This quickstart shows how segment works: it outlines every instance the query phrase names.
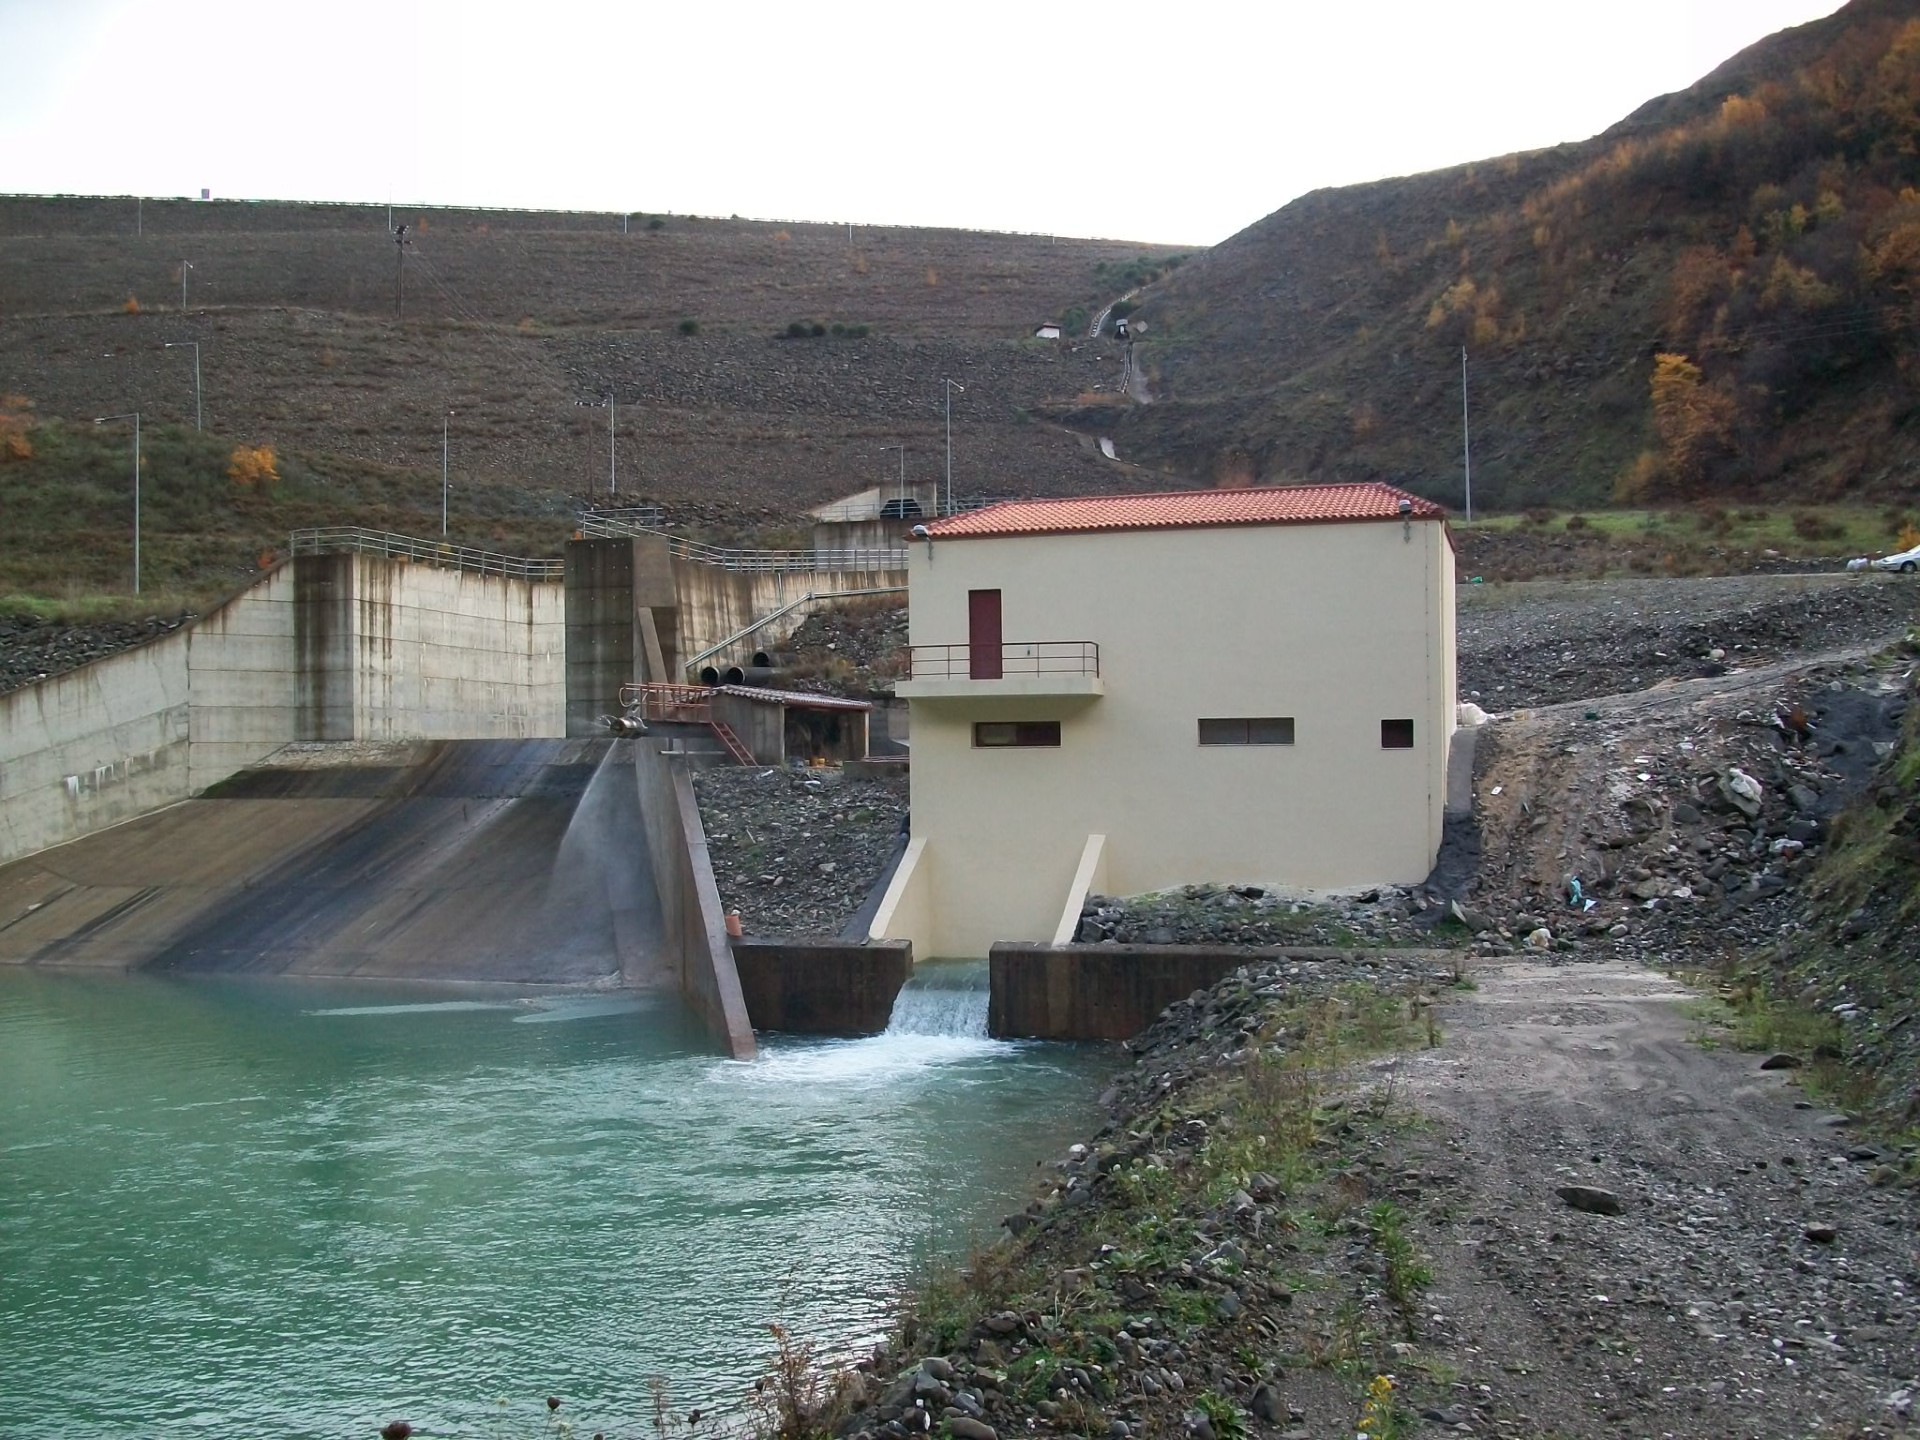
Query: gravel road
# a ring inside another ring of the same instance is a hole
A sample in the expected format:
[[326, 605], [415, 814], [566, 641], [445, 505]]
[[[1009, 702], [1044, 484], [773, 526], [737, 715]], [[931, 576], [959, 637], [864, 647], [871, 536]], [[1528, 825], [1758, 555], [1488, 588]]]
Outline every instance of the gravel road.
[[[1920, 1263], [1915, 1242], [1920, 1206], [1872, 1147], [1799, 1097], [1786, 1072], [1760, 1070], [1760, 1056], [1702, 1048], [1690, 990], [1632, 962], [1560, 965], [1515, 961], [1475, 968], [1478, 989], [1442, 1009], [1445, 1047], [1409, 1056], [1405, 1073], [1413, 1103], [1441, 1121], [1462, 1164], [1447, 1224], [1424, 1241], [1436, 1268], [1429, 1343], [1464, 1367], [1459, 1390], [1474, 1433], [1521, 1436], [1862, 1436], [1910, 1433], [1901, 1422], [1920, 1377]], [[1577, 1184], [1615, 1196], [1621, 1214], [1583, 1213], [1557, 1192]]]

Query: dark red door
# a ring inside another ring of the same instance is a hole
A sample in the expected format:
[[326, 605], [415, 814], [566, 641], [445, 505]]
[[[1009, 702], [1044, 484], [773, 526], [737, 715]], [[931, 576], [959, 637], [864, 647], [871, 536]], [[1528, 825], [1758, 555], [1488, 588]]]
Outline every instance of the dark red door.
[[1002, 629], [1001, 590], [969, 590], [969, 677], [975, 679], [1002, 679]]

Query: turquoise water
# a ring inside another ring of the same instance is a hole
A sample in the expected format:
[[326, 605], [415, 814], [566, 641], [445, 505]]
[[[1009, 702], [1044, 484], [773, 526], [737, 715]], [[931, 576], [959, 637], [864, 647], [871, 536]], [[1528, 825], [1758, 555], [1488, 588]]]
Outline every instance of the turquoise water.
[[552, 1392], [580, 1431], [639, 1432], [651, 1408], [650, 1378], [665, 1377], [676, 1407], [736, 1405], [765, 1361], [772, 1320], [840, 1356], [864, 1350], [885, 1329], [887, 1304], [929, 1256], [964, 1250], [1027, 1194], [1037, 1164], [1086, 1132], [1112, 1054], [1094, 1049], [996, 1044], [945, 1018], [863, 1042], [770, 1042], [756, 1063], [721, 1061], [675, 1003], [629, 994], [553, 997], [296, 982], [181, 981], [0, 972], [0, 1435], [368, 1435], [392, 1417], [444, 1436], [499, 1424], [508, 1398], [508, 1433], [536, 1433]]

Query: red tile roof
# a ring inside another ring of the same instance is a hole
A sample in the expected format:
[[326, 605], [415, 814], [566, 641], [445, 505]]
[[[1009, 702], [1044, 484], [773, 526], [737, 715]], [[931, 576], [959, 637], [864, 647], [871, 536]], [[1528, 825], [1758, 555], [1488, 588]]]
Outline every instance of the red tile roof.
[[[935, 538], [978, 538], [1172, 528], [1444, 519], [1444, 507], [1381, 482], [1184, 491], [1004, 502], [945, 518], [926, 527]], [[1411, 506], [1404, 518], [1400, 507], [1404, 501]]]

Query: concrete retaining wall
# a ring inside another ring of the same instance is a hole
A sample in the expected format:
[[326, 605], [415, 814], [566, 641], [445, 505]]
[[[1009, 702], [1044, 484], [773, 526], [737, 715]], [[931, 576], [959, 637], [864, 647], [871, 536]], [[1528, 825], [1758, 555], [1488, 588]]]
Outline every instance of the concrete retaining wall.
[[0, 862], [33, 853], [177, 802], [297, 737], [299, 704], [292, 678], [294, 576], [284, 565], [194, 624], [125, 651], [0, 696]]
[[[766, 571], [734, 570], [673, 554], [665, 536], [650, 536], [580, 539], [568, 542], [565, 590], [565, 733], [579, 737], [601, 732], [600, 717], [619, 712], [619, 687], [635, 680], [686, 683], [685, 662], [803, 596], [905, 586], [905, 570]], [[739, 654], [715, 657], [724, 664], [743, 660], [755, 650], [781, 645], [816, 607], [801, 606], [742, 641]], [[657, 636], [658, 673], [645, 652], [642, 635], [649, 624]]]
[[[755, 572], [726, 570], [691, 559], [674, 558], [671, 563], [676, 605], [676, 644], [678, 656], [687, 657], [700, 653], [783, 606], [811, 593], [822, 594], [906, 585], [906, 570], [785, 571]], [[746, 652], [780, 646], [807, 619], [812, 607], [802, 607], [761, 629], [742, 647]]]
[[354, 739], [558, 737], [564, 733], [565, 626], [563, 585], [394, 562], [375, 556], [355, 555], [352, 603]]
[[735, 1059], [750, 1059], [757, 1053], [752, 1027], [729, 943], [702, 823], [685, 762], [644, 741], [632, 746], [640, 809], [662, 914], [667, 953], [680, 957], [679, 987], [683, 996]]
[[904, 942], [859, 943], [741, 939], [732, 941], [732, 950], [747, 1011], [755, 1029], [814, 1035], [871, 1035], [885, 1031], [895, 999], [912, 969], [911, 947]]
[[[1310, 961], [1338, 957], [1349, 962], [1367, 952], [1309, 947], [1258, 950], [1172, 945], [1039, 945], [1001, 942], [990, 947], [989, 1033], [995, 1037], [1061, 1040], [1124, 1040], [1144, 1030], [1169, 1005], [1211, 985], [1241, 966], [1277, 959]], [[1414, 952], [1433, 955], [1436, 969], [1446, 964], [1442, 952]], [[1396, 951], [1403, 960], [1410, 952]]]
[[0, 862], [65, 842], [189, 797], [296, 740], [529, 738], [563, 733], [562, 587], [399, 563], [370, 555], [303, 556], [276, 569], [196, 622], [143, 645], [0, 697]]

